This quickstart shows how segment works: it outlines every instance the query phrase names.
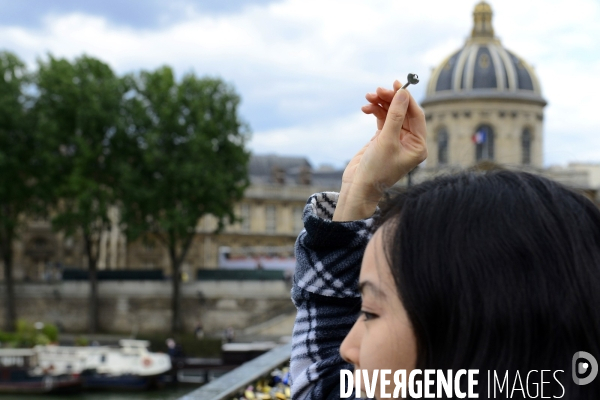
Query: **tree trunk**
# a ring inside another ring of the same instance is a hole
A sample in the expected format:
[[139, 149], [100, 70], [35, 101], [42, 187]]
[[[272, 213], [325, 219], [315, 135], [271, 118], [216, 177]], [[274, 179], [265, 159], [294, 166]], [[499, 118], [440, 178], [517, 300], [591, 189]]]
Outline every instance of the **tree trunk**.
[[172, 303], [171, 301], [172, 317], [171, 332], [175, 334], [176, 333], [182, 333], [181, 312], [181, 296], [180, 292], [181, 284], [181, 274], [180, 270], [181, 264], [174, 255], [173, 251], [171, 255], [172, 271]]
[[10, 237], [7, 237], [2, 244], [2, 253], [4, 265], [4, 280], [6, 289], [5, 318], [5, 330], [9, 332], [14, 332], [16, 328], [16, 308], [13, 273], [12, 268], [13, 268], [12, 261], [12, 241]]
[[97, 333], [99, 328], [98, 317], [98, 286], [97, 275], [96, 260], [90, 260], [89, 265], [90, 294], [89, 305], [89, 333]]
[[175, 235], [171, 232], [169, 236], [169, 254], [171, 259], [172, 271], [172, 300], [171, 304], [172, 316], [171, 333], [182, 333], [183, 329], [183, 324], [181, 312], [181, 266], [187, 254], [194, 236], [194, 234], [187, 236], [182, 244], [181, 252], [178, 258], [177, 253], [177, 247], [176, 242], [174, 239]]
[[89, 333], [97, 333], [99, 328], [98, 317], [98, 291], [97, 268], [97, 259], [93, 256], [92, 242], [90, 238], [84, 235], [84, 237], [88, 259], [89, 279], [90, 289], [89, 306], [88, 327]]

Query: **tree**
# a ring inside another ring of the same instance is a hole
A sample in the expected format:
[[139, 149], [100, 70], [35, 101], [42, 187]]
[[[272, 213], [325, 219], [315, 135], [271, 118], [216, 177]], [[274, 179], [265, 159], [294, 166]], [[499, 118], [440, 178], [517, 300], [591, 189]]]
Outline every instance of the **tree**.
[[37, 83], [39, 92], [36, 106], [39, 130], [51, 155], [47, 160], [46, 179], [52, 189], [52, 222], [55, 229], [64, 231], [68, 235], [81, 234], [88, 263], [90, 286], [89, 313], [89, 332], [95, 332], [99, 330], [98, 314], [97, 265], [101, 233], [109, 228], [111, 223], [108, 217], [108, 211], [116, 202], [114, 187], [118, 178], [118, 171], [113, 167], [119, 164], [112, 161], [120, 157], [112, 150], [112, 140], [119, 127], [121, 103], [123, 92], [121, 82], [108, 65], [94, 58], [83, 56], [72, 62], [50, 56], [47, 62], [40, 61]]
[[134, 149], [130, 150], [121, 184], [122, 218], [128, 237], [134, 239], [148, 233], [165, 246], [168, 251], [172, 274], [172, 332], [180, 332], [182, 328], [180, 296], [181, 266], [193, 241], [199, 219], [206, 215], [215, 215], [221, 229], [227, 221], [234, 221], [233, 206], [240, 200], [248, 183], [247, 164], [250, 156], [244, 147], [248, 129], [240, 120], [237, 110], [240, 100], [232, 88], [219, 79], [198, 78], [192, 74], [185, 75], [180, 83], [176, 82], [173, 72], [169, 67], [162, 67], [153, 72], [144, 72], [127, 78], [129, 91], [126, 96], [126, 128], [120, 136], [120, 142], [134, 144]]
[[17, 234], [23, 213], [35, 210], [36, 172], [35, 141], [31, 121], [31, 109], [28, 96], [25, 95], [25, 89], [29, 82], [29, 77], [24, 63], [13, 54], [8, 52], [0, 52], [0, 253], [4, 266], [4, 280], [6, 288], [5, 309], [5, 330], [14, 331], [16, 326], [16, 308], [13, 275], [13, 253], [12, 244]]

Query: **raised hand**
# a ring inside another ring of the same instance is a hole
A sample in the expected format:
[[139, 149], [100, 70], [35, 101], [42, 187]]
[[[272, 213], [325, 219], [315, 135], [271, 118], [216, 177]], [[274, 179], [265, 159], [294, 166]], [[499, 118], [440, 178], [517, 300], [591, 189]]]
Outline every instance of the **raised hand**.
[[407, 90], [401, 89], [400, 81], [394, 81], [393, 90], [381, 88], [366, 97], [370, 104], [362, 107], [363, 112], [374, 115], [377, 119], [377, 131], [371, 139], [352, 159], [344, 171], [341, 190], [333, 221], [348, 221], [366, 218], [372, 215], [384, 191], [403, 177], [427, 157], [425, 118], [423, 112]]

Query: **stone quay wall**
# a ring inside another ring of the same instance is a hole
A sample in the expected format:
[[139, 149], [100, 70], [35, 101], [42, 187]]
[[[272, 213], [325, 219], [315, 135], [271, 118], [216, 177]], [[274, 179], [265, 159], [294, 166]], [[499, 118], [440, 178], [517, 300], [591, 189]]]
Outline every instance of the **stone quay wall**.
[[[206, 333], [218, 333], [230, 326], [238, 330], [266, 321], [276, 316], [294, 309], [290, 296], [291, 283], [284, 281], [222, 281], [198, 281], [182, 283], [182, 306], [185, 331], [192, 332], [200, 320]], [[171, 322], [171, 281], [99, 281], [99, 315], [101, 331], [109, 333], [160, 333], [169, 331]], [[47, 283], [19, 282], [15, 286], [18, 318], [33, 322], [39, 321], [57, 324], [62, 332], [82, 333], [87, 331], [89, 288], [89, 283], [84, 281], [63, 281]], [[0, 304], [4, 304], [5, 287], [2, 283], [0, 287]], [[4, 319], [5, 308], [0, 305], [0, 322]]]

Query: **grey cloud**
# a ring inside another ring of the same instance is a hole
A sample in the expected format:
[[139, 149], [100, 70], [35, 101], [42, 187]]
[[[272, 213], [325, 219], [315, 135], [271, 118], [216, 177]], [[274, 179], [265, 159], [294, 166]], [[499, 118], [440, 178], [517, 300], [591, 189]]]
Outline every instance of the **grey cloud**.
[[44, 17], [50, 14], [64, 14], [77, 12], [106, 18], [114, 24], [141, 29], [154, 28], [175, 23], [186, 18], [189, 12], [200, 14], [230, 14], [242, 12], [245, 7], [256, 5], [265, 5], [282, 0], [247, 0], [243, 1], [221, 0], [129, 0], [125, 1], [121, 0], [27, 0], [9, 1], [0, 1], [0, 25], [11, 26], [18, 26], [36, 29], [40, 27]]

